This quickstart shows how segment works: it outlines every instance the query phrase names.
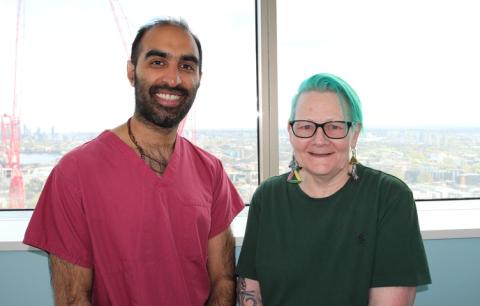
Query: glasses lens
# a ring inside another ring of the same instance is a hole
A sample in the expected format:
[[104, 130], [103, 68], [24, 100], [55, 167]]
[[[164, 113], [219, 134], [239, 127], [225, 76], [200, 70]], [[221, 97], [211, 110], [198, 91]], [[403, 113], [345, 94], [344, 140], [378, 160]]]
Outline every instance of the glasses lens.
[[313, 136], [313, 133], [314, 135], [316, 129], [316, 125], [314, 123], [306, 121], [295, 121], [293, 125], [293, 131], [296, 136], [299, 137], [307, 138]]
[[343, 138], [347, 135], [348, 131], [348, 122], [337, 121], [335, 122], [329, 122], [324, 124], [324, 131], [327, 136], [327, 137], [334, 138]]

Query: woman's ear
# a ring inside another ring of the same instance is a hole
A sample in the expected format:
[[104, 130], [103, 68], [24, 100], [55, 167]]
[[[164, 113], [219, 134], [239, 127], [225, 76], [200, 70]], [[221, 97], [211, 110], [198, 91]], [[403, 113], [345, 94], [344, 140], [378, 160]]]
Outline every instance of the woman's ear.
[[350, 142], [350, 146], [354, 148], [356, 147], [358, 139], [361, 129], [361, 123], [356, 123], [352, 126], [353, 130], [353, 131]]
[[289, 135], [289, 136], [290, 141], [293, 136], [292, 128], [291, 127], [290, 122], [288, 122], [287, 125], [287, 131]]

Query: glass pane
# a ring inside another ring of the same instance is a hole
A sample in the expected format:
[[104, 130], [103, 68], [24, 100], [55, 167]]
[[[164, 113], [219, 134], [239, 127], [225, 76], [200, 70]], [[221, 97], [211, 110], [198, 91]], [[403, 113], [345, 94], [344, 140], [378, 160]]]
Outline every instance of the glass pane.
[[[246, 201], [250, 199], [251, 193], [257, 185], [257, 135], [255, 33], [255, 1], [211, 1], [207, 7], [202, 1], [94, 0], [80, 0], [24, 1], [19, 12], [16, 0], [5, 0], [0, 2], [0, 34], [2, 38], [0, 80], [0, 113], [2, 117], [2, 139], [0, 157], [0, 209], [19, 208], [33, 208], [46, 178], [54, 165], [65, 152], [93, 137], [124, 122], [134, 113], [134, 93], [127, 79], [126, 66], [131, 41], [139, 27], [151, 19], [161, 16], [171, 16], [184, 18], [201, 40], [204, 54], [202, 81], [196, 100], [183, 129], [183, 135], [221, 159], [226, 170]], [[215, 15], [206, 11], [215, 8]], [[21, 19], [17, 26], [17, 15]]]
[[328, 1], [296, 1], [294, 5], [286, 1], [279, 0], [277, 4], [279, 77], [280, 172], [286, 172], [291, 155], [286, 130], [291, 98], [301, 81], [314, 73], [329, 72], [344, 78], [357, 91], [363, 104], [364, 120], [364, 132], [360, 137], [357, 153], [360, 162], [393, 174], [406, 181], [413, 190], [417, 199], [480, 197], [480, 121], [478, 117], [480, 110], [480, 94], [478, 90], [480, 62], [480, 40], [474, 38], [479, 36], [480, 23], [475, 2], [464, 0], [455, 2], [443, 0], [437, 1], [414, 0], [400, 1], [356, 1], [350, 0]]

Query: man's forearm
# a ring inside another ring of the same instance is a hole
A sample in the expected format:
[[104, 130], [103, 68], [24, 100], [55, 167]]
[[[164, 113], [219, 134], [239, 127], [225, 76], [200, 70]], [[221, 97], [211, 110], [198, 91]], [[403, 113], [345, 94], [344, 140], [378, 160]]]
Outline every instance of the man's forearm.
[[51, 274], [51, 278], [54, 295], [55, 305], [58, 306], [90, 306], [92, 305], [90, 300], [92, 284], [92, 270], [72, 264], [53, 255], [49, 255], [49, 259]]
[[211, 288], [209, 298], [206, 305], [211, 306], [230, 306], [235, 305], [235, 291], [236, 287], [235, 268], [235, 259], [234, 252], [235, 248], [234, 239], [229, 227], [225, 231], [210, 239], [208, 243], [208, 255], [207, 266], [210, 279]]
[[218, 280], [216, 284], [212, 284], [211, 292], [210, 296], [206, 305], [209, 306], [230, 306], [235, 305], [235, 293], [236, 283], [234, 278], [229, 278], [225, 277], [224, 279]]

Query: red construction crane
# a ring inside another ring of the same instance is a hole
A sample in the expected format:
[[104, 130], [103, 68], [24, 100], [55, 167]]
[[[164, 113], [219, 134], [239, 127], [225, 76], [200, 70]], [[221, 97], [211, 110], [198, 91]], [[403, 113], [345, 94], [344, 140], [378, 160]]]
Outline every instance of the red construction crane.
[[119, 1], [117, 0], [109, 0], [110, 7], [122, 42], [126, 56], [128, 57], [130, 53], [129, 42], [131, 35], [131, 28], [128, 19], [123, 10]]
[[[3, 156], [5, 160], [3, 164], [4, 169], [3, 173], [10, 179], [9, 196], [9, 201], [7, 208], [14, 209], [25, 208], [25, 196], [23, 178], [21, 170], [20, 155], [21, 141], [20, 118], [17, 113], [18, 99], [18, 83], [19, 78], [18, 73], [18, 65], [20, 61], [20, 48], [24, 30], [25, 4], [25, 0], [18, 0], [17, 5], [16, 36], [14, 66], [12, 110], [10, 114], [6, 113], [1, 116], [1, 125], [0, 129], [1, 135], [1, 148], [0, 152]], [[130, 26], [127, 18], [120, 4], [119, 0], [108, 0], [127, 58], [129, 54], [129, 43], [131, 36]], [[186, 118], [180, 124], [178, 133], [182, 135]], [[196, 138], [194, 126], [191, 130], [192, 134], [190, 138], [194, 143]]]
[[20, 120], [17, 114], [18, 90], [18, 82], [17, 84], [18, 74], [19, 52], [21, 36], [23, 34], [24, 20], [24, 4], [23, 0], [18, 0], [17, 11], [16, 34], [15, 56], [14, 65], [13, 94], [12, 114], [3, 114], [1, 118], [2, 152], [6, 159], [5, 167], [6, 169], [5, 174], [10, 178], [9, 197], [9, 201], [8, 208], [12, 209], [19, 208], [25, 208], [25, 199], [23, 179], [20, 164], [20, 142], [21, 138], [20, 127]]

